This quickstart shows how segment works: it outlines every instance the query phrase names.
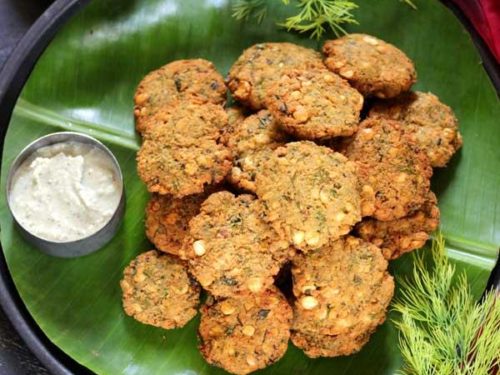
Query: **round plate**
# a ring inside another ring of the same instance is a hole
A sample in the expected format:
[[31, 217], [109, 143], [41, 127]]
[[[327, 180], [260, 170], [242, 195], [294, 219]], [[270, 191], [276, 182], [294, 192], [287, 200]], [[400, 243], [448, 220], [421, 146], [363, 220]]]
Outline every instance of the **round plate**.
[[[142, 75], [154, 67], [171, 59], [196, 56], [201, 45], [202, 53], [215, 60], [220, 70], [227, 70], [230, 58], [217, 58], [225, 53], [233, 59], [241, 52], [242, 46], [271, 38], [282, 40], [286, 39], [311, 46], [316, 45], [304, 38], [293, 37], [283, 32], [277, 32], [273, 24], [268, 22], [261, 26], [226, 26], [221, 20], [231, 23], [227, 1], [219, 0], [206, 1], [196, 4], [207, 9], [180, 7], [177, 1], [163, 1], [161, 5], [154, 1], [145, 1], [144, 8], [139, 8], [138, 2], [129, 2], [117, 5], [109, 1], [102, 1], [100, 7], [94, 3], [67, 25], [45, 54], [37, 67], [41, 72], [51, 63], [46, 56], [60, 52], [62, 47], [72, 47], [64, 42], [65, 35], [72, 34], [83, 48], [73, 47], [72, 53], [85, 50], [85, 43], [90, 43], [89, 51], [93, 51], [92, 42], [109, 42], [109, 47], [115, 52], [120, 50], [119, 46], [122, 34], [129, 44], [137, 34], [136, 58], [142, 62], [143, 68], [136, 68], [128, 84], [131, 88]], [[168, 358], [183, 356], [180, 352], [172, 351], [173, 340], [178, 339], [177, 347], [191, 346], [192, 353], [196, 351], [194, 333], [196, 322], [190, 324], [186, 337], [187, 343], [179, 343], [185, 336], [183, 332], [164, 333], [149, 327], [140, 327], [123, 316], [119, 309], [115, 311], [115, 318], [119, 321], [125, 321], [125, 332], [144, 339], [139, 341], [145, 350], [132, 350], [122, 358], [123, 368], [116, 359], [110, 360], [106, 355], [111, 349], [100, 344], [96, 347], [77, 345], [80, 338], [73, 332], [65, 332], [65, 325], [72, 314], [65, 313], [59, 320], [51, 321], [48, 306], [40, 307], [40, 301], [33, 297], [33, 291], [39, 293], [43, 286], [37, 289], [36, 278], [27, 278], [20, 270], [30, 270], [30, 262], [54, 266], [56, 270], [74, 269], [78, 278], [79, 263], [51, 265], [52, 260], [33, 256], [32, 250], [17, 239], [2, 237], [2, 245], [7, 256], [7, 262], [2, 253], [0, 260], [1, 273], [0, 292], [2, 305], [14, 325], [28, 345], [48, 368], [56, 374], [81, 373], [87, 370], [65, 354], [65, 352], [96, 372], [103, 373], [119, 372], [134, 373], [148, 368], [148, 361], [158, 362], [150, 356], [161, 355], [161, 350], [169, 351]], [[87, 1], [69, 1], [59, 0], [52, 5], [27, 34], [6, 64], [0, 78], [0, 116], [2, 145], [6, 137], [7, 127], [12, 110], [24, 83], [40, 55], [59, 29]], [[44, 123], [49, 115], [63, 127], [69, 125], [62, 120], [69, 118], [75, 119], [70, 125], [80, 131], [89, 131], [114, 146], [123, 163], [130, 167], [133, 163], [133, 153], [118, 150], [122, 145], [132, 151], [136, 141], [133, 137], [122, 139], [111, 131], [102, 134], [91, 126], [98, 119], [113, 126], [113, 116], [106, 117], [105, 111], [93, 112], [69, 99], [69, 107], [63, 108], [55, 104], [49, 114], [31, 105], [38, 95], [43, 105], [43, 85], [35, 83], [41, 79], [40, 73], [35, 70], [11, 123], [17, 129], [23, 126], [21, 122]], [[307, 361], [299, 351], [292, 347], [281, 363], [270, 368], [269, 373], [282, 373], [297, 369], [311, 373], [336, 368], [341, 372], [363, 373], [355, 362], [364, 363], [365, 371], [373, 370], [369, 360], [376, 361], [378, 345], [390, 338], [389, 346], [396, 347], [395, 332], [389, 325], [385, 325], [364, 351], [357, 356], [334, 360]], [[396, 8], [403, 5], [382, 1], [381, 9], [394, 11], [385, 16], [391, 19], [393, 32], [383, 27], [380, 21], [371, 23], [367, 31], [377, 33], [384, 38], [407, 45], [409, 54], [422, 55], [417, 49], [410, 49], [410, 41], [401, 36], [407, 26], [414, 30], [423, 19], [411, 21], [413, 17], [428, 17], [440, 4], [428, 4], [423, 0], [418, 12]], [[478, 266], [471, 258], [461, 256], [459, 245], [465, 243], [453, 235], [455, 223], [450, 215], [444, 217], [445, 228], [450, 233], [451, 253], [457, 260], [457, 265], [476, 277], [475, 284], [476, 294], [486, 283], [485, 269], [491, 268], [495, 255], [491, 256]], [[117, 278], [124, 264], [138, 252], [148, 248], [138, 223], [130, 220], [124, 224], [126, 230], [133, 228], [140, 238], [132, 238], [132, 243], [143, 248], [127, 248], [117, 263], [108, 263]], [[203, 364], [196, 354], [191, 354], [170, 368], [166, 359], [163, 369], [190, 370], [202, 373], [219, 372]], [[498, 66], [480, 39], [472, 32], [473, 37], [483, 58], [484, 64], [497, 89], [499, 89]], [[446, 78], [441, 86], [429, 80], [438, 77], [423, 66], [426, 76], [422, 73], [423, 84], [418, 89], [428, 89], [449, 95], [455, 83]], [[121, 60], [131, 56], [117, 55], [117, 60], [97, 63], [90, 58], [90, 69], [105, 69], [107, 74], [120, 76]], [[443, 198], [445, 209], [454, 205], [453, 199], [445, 195], [453, 173], [443, 173], [437, 176], [437, 187]], [[451, 24], [438, 26], [443, 35], [456, 33], [459, 28], [442, 9], [438, 9], [437, 23], [442, 17]], [[212, 35], [202, 42], [191, 39], [197, 36], [197, 24], [191, 21], [200, 15], [204, 17], [200, 27], [210, 27]], [[377, 362], [378, 369], [388, 372], [399, 364], [400, 360], [392, 348], [390, 357]], [[134, 215], [143, 210], [146, 194], [138, 187], [134, 187], [136, 209], [129, 212]], [[97, 265], [104, 259], [111, 260], [105, 254], [116, 250], [117, 243], [101, 251], [103, 259], [89, 257], [85, 262]], [[131, 95], [122, 97], [103, 98], [104, 105], [110, 105], [106, 100], [117, 100], [121, 111], [131, 100]], [[162, 24], [160, 37], [171, 33], [168, 43], [178, 43], [173, 46], [163, 46], [160, 39], [154, 36], [156, 28]], [[235, 43], [217, 44], [228, 31], [234, 32]], [[370, 9], [366, 9], [364, 14], [360, 12], [361, 26], [357, 30], [365, 31], [363, 25], [368, 25]], [[2, 235], [12, 234], [10, 225], [2, 213]], [[461, 41], [465, 49], [465, 60], [475, 57], [467, 41]], [[409, 267], [409, 262], [396, 262], [394, 272], [402, 272]], [[20, 144], [37, 132], [45, 133], [48, 128], [42, 126], [34, 132], [19, 138]], [[89, 92], [82, 91], [81, 96], [69, 93], [83, 102], [92, 101], [87, 96]], [[127, 16], [131, 27], [120, 30], [122, 20], [120, 16]], [[130, 111], [119, 116], [130, 117], [127, 123], [129, 134], [133, 134]], [[44, 273], [42, 268], [39, 281], [47, 281], [56, 276]], [[5, 144], [5, 155], [12, 157], [10, 150], [15, 149], [17, 145]], [[72, 294], [66, 291], [50, 290], [48, 294], [61, 294], [61, 298]], [[498, 282], [498, 266], [489, 279], [489, 283]], [[92, 87], [84, 82], [73, 82], [69, 84], [88, 89]], [[81, 332], [96, 330], [100, 321], [94, 325], [85, 326]], [[97, 331], [97, 335], [114, 335], [109, 329], [102, 332]], [[188, 23], [182, 26], [182, 17], [175, 17], [181, 11]], [[114, 298], [118, 295], [117, 288], [110, 287]], [[482, 81], [482, 86], [476, 89], [475, 94], [487, 86]], [[465, 138], [466, 148], [468, 139], [472, 140], [473, 132]], [[418, 37], [412, 36], [412, 40], [418, 46]], [[100, 11], [104, 12], [110, 18], [98, 15]], [[152, 41], [154, 48], [147, 46], [148, 40]], [[56, 316], [58, 306], [51, 306]], [[141, 55], [143, 43], [147, 52]], [[127, 53], [134, 53], [134, 48], [128, 48]], [[13, 273], [14, 283], [9, 274], [9, 268]], [[82, 51], [82, 61], [88, 58]], [[487, 99], [491, 99], [491, 93], [485, 93]], [[440, 72], [444, 77], [451, 72]], [[207, 47], [206, 43], [213, 44], [214, 48]], [[63, 119], [56, 117], [53, 113], [60, 114]], [[457, 14], [464, 21], [458, 10], [454, 9]], [[185, 33], [174, 34], [177, 29]], [[147, 38], [141, 37], [144, 33], [149, 33]], [[466, 156], [459, 163], [467, 162]], [[459, 89], [469, 88], [466, 84]], [[456, 169], [456, 163], [449, 168]], [[166, 55], [166, 50], [170, 51], [171, 55]], [[121, 92], [129, 92], [129, 87]], [[473, 270], [477, 265], [481, 270]], [[375, 12], [371, 17], [378, 18]], [[2, 167], [2, 176], [6, 171]], [[90, 299], [84, 303], [93, 303]], [[442, 35], [435, 30], [435, 35]]]

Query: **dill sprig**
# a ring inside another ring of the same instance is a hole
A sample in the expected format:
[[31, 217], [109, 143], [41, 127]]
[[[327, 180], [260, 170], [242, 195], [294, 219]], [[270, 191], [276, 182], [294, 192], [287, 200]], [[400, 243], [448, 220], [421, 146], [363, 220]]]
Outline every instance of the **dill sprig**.
[[[297, 13], [289, 17], [282, 21], [276, 23], [289, 31], [293, 31], [301, 33], [309, 33], [311, 38], [320, 39], [329, 28], [337, 36], [347, 33], [342, 25], [349, 24], [357, 24], [353, 11], [359, 7], [355, 1], [349, 0], [279, 0], [283, 5], [288, 6], [292, 5], [297, 9]], [[236, 0], [233, 5], [233, 17], [239, 20], [248, 20], [252, 18], [256, 19], [260, 24], [267, 15], [267, 9], [269, 0]], [[411, 0], [399, 0], [414, 8], [416, 7]]]
[[465, 273], [458, 276], [455, 275], [455, 268], [449, 261], [445, 253], [445, 244], [442, 236], [438, 235], [433, 242], [431, 252], [433, 268], [426, 266], [423, 255], [416, 255], [412, 279], [401, 280], [402, 291], [401, 297], [393, 304], [393, 308], [402, 315], [395, 323], [400, 331], [399, 344], [405, 363], [402, 374], [423, 375], [447, 375], [484, 374], [494, 373], [500, 364], [500, 304], [497, 291], [488, 291], [480, 302], [476, 302], [470, 290]]
[[239, 20], [248, 20], [251, 18], [255, 18], [259, 24], [264, 20], [267, 13], [267, 0], [236, 0], [233, 5], [233, 17]]
[[[347, 0], [335, 0], [331, 1], [319, 0], [299, 0], [297, 6], [299, 9], [299, 13], [286, 19], [284, 23], [278, 23], [289, 31], [296, 31], [300, 33], [310, 32], [312, 38], [320, 39], [328, 27], [337, 35], [346, 33], [341, 24], [358, 24], [351, 12], [358, 7], [354, 2]], [[285, 4], [289, 5], [289, 0], [283, 0]]]

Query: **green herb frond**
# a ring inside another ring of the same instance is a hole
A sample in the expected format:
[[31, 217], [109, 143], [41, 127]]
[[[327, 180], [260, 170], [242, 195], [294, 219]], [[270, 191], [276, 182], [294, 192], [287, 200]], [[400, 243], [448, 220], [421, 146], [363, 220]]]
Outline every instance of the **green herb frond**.
[[405, 363], [402, 374], [423, 375], [444, 375], [487, 374], [500, 364], [500, 334], [500, 305], [497, 292], [490, 291], [480, 303], [476, 302], [472, 294], [465, 274], [455, 276], [455, 268], [449, 261], [445, 253], [445, 244], [442, 236], [438, 235], [433, 242], [431, 252], [433, 268], [427, 266], [423, 255], [416, 256], [411, 280], [407, 279], [401, 280], [401, 296], [393, 305], [393, 309], [401, 314], [401, 319], [395, 322], [400, 331], [400, 347]]
[[[287, 19], [278, 25], [285, 27], [289, 31], [296, 31], [300, 33], [310, 32], [312, 38], [320, 39], [328, 27], [337, 35], [346, 33], [342, 25], [345, 24], [357, 24], [352, 11], [358, 7], [354, 2], [347, 0], [299, 0], [296, 6], [299, 10], [298, 14]], [[290, 2], [287, 0], [282, 0], [287, 4]]]
[[233, 17], [238, 20], [248, 20], [251, 18], [255, 18], [259, 24], [262, 22], [266, 16], [267, 12], [267, 0], [236, 0], [233, 6]]
[[[358, 24], [352, 12], [359, 7], [355, 0], [279, 0], [283, 5], [296, 7], [297, 11], [294, 15], [287, 18], [283, 21], [277, 23], [279, 26], [284, 27], [289, 31], [293, 31], [301, 33], [309, 33], [310, 37], [318, 39], [329, 29], [337, 36], [345, 33], [344, 24]], [[238, 20], [248, 20], [252, 18], [256, 19], [260, 24], [267, 15], [267, 10], [270, 0], [235, 0], [233, 6], [233, 17]], [[414, 9], [417, 9], [412, 0], [398, 0], [405, 3]]]

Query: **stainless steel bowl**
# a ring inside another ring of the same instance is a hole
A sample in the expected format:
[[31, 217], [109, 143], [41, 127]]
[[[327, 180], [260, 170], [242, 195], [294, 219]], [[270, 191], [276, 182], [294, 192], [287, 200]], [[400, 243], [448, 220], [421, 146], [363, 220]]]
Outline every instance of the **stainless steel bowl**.
[[[123, 176], [119, 165], [115, 157], [112, 153], [106, 146], [96, 139], [90, 136], [74, 132], [59, 132], [44, 136], [34, 141], [28, 145], [21, 151], [12, 164], [8, 174], [6, 190], [7, 205], [17, 227], [24, 238], [29, 242], [45, 253], [54, 256], [70, 258], [81, 256], [91, 253], [101, 248], [114, 237], [121, 223], [125, 209], [125, 197], [123, 180]], [[108, 222], [101, 229], [87, 237], [78, 240], [66, 242], [56, 242], [44, 239], [37, 236], [21, 225], [16, 218], [11, 207], [10, 200], [10, 196], [14, 175], [23, 162], [36, 151], [43, 147], [59, 143], [71, 142], [72, 141], [91, 145], [101, 150], [108, 156], [113, 163], [116, 173], [120, 179], [122, 187], [120, 201], [114, 213]]]

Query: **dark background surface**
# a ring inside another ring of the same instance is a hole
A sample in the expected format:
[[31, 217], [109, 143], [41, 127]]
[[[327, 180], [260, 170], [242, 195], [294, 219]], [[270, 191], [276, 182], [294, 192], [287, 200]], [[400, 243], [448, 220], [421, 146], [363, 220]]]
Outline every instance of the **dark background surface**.
[[[20, 39], [32, 24], [46, 8], [50, 3], [49, 1], [39, 0], [0, 0], [0, 69]], [[1, 308], [0, 311], [0, 375], [49, 375], [49, 373], [26, 346], [8, 320]]]

